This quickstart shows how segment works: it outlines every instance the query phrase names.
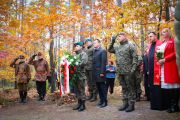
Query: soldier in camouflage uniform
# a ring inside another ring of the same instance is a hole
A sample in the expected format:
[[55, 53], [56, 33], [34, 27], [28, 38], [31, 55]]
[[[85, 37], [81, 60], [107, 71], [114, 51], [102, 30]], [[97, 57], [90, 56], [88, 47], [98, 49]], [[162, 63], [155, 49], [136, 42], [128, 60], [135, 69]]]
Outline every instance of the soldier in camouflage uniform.
[[87, 40], [86, 38], [85, 45], [87, 46], [85, 50], [85, 51], [88, 56], [88, 61], [86, 67], [86, 71], [87, 83], [88, 87], [89, 95], [87, 98], [87, 100], [90, 100], [90, 102], [93, 102], [97, 100], [97, 91], [96, 84], [95, 80], [92, 79], [92, 67], [93, 53], [94, 47], [93, 49], [92, 39], [88, 38]]
[[141, 70], [142, 62], [142, 58], [139, 54], [138, 56], [138, 60], [137, 67], [135, 71], [135, 86], [136, 100], [137, 102], [140, 101], [140, 97], [142, 92], [141, 87], [141, 81], [143, 76]]
[[78, 64], [77, 67], [78, 68], [80, 72], [78, 72], [78, 78], [76, 82], [76, 88], [77, 92], [78, 104], [72, 109], [74, 110], [83, 111], [86, 109], [85, 104], [86, 97], [85, 94], [85, 79], [86, 81], [85, 69], [86, 63], [87, 65], [88, 58], [87, 54], [82, 50], [83, 48], [83, 42], [78, 42], [76, 43], [75, 44], [75, 50], [77, 58], [79, 58], [80, 59]]
[[[137, 54], [136, 47], [131, 42], [127, 40], [126, 35], [123, 31], [116, 36], [117, 37], [112, 37], [112, 40], [109, 46], [108, 50], [110, 53], [114, 53], [116, 55], [117, 73], [120, 80], [120, 85], [122, 86], [123, 100], [122, 98], [123, 104], [119, 109], [119, 111], [121, 111], [125, 110], [126, 112], [130, 112], [134, 110], [135, 100], [135, 93], [134, 86], [135, 80], [134, 73], [137, 66]], [[119, 43], [115, 44], [114, 44], [116, 39], [117, 41], [118, 39]]]
[[[15, 71], [15, 73], [17, 81], [18, 88], [20, 99], [20, 103], [26, 103], [27, 91], [28, 84], [30, 79], [31, 79], [30, 68], [28, 65], [28, 64], [25, 63], [25, 57], [22, 55], [21, 54], [18, 58], [14, 59], [12, 63], [10, 65], [11, 67], [16, 68]], [[15, 63], [18, 61], [19, 59], [19, 63]]]

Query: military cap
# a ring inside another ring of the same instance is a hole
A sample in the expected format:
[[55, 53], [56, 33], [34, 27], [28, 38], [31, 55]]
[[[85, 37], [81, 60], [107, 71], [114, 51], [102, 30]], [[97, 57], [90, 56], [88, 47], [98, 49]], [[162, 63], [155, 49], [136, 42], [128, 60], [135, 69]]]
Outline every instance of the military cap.
[[87, 38], [85, 41], [85, 43], [89, 41], [92, 42], [92, 39], [91, 38]]
[[82, 46], [85, 44], [82, 42], [77, 42], [73, 45], [78, 46], [76, 45]]

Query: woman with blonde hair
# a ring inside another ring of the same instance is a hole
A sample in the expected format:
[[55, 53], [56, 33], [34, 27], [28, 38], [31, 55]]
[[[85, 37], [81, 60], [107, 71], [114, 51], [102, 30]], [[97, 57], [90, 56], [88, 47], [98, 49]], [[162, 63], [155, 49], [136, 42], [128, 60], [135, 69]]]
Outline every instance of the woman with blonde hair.
[[168, 106], [168, 112], [170, 113], [179, 111], [178, 104], [179, 95], [180, 83], [180, 77], [178, 74], [178, 70], [176, 62], [175, 48], [174, 39], [173, 39], [169, 28], [164, 28], [161, 33], [162, 42], [163, 42], [162, 44], [159, 48], [162, 53], [162, 59], [159, 59], [158, 63], [161, 65], [160, 71], [161, 75], [160, 78], [161, 88], [166, 90], [167, 93], [166, 94], [165, 99], [166, 97], [169, 102]]

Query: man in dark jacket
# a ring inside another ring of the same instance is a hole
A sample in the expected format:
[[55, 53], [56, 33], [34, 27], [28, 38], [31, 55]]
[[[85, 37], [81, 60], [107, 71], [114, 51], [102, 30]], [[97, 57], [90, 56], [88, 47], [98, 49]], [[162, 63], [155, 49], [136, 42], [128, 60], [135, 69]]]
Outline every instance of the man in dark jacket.
[[101, 43], [99, 39], [96, 39], [93, 44], [94, 45], [93, 60], [93, 78], [96, 82], [97, 88], [99, 93], [100, 101], [98, 104], [99, 107], [102, 108], [107, 106], [107, 88], [105, 83], [106, 79], [106, 74], [105, 76], [106, 71], [107, 57], [107, 52], [102, 48], [101, 47]]

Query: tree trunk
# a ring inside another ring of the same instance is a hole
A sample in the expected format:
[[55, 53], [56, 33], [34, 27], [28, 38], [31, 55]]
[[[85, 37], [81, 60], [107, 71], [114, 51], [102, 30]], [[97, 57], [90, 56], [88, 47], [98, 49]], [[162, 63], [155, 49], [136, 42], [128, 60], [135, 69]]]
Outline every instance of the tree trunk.
[[160, 0], [160, 9], [159, 20], [158, 29], [157, 27], [158, 35], [158, 40], [160, 37], [160, 32], [159, 34], [160, 30], [160, 24], [162, 17], [161, 19], [162, 13], [162, 9], [163, 5], [162, 7], [162, 1]]
[[50, 30], [50, 40], [51, 38], [50, 47], [49, 53], [50, 61], [50, 65], [51, 71], [50, 69], [51, 75], [50, 73], [51, 77], [51, 92], [52, 94], [55, 90], [55, 80], [54, 75], [55, 71], [54, 70], [55, 66], [54, 59], [54, 53], [53, 55], [54, 51], [54, 45], [53, 32], [53, 27], [51, 27]]
[[141, 55], [144, 55], [144, 41], [145, 41], [144, 37], [144, 33], [143, 24], [141, 22]]

